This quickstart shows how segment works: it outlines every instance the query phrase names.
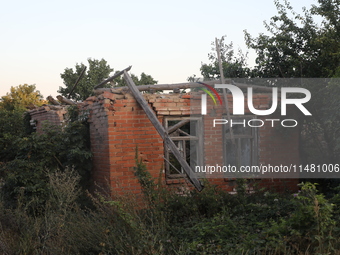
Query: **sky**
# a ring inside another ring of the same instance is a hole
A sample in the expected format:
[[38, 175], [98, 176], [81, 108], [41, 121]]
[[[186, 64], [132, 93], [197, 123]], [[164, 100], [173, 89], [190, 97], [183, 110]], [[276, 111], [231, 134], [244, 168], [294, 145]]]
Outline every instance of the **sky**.
[[[152, 0], [132, 0], [128, 1], [104, 0], [89, 1], [67, 0], [50, 1], [32, 0], [16, 0], [8, 1], [0, 0], [0, 96], [6, 95], [11, 86], [17, 86], [21, 84], [34, 84], [44, 97], [58, 95], [59, 86], [64, 86], [60, 74], [67, 68], [74, 68], [77, 63], [87, 64], [87, 59], [105, 59], [113, 70], [121, 70], [132, 65], [131, 73], [139, 76], [143, 72], [150, 75], [161, 84], [186, 82], [188, 77], [194, 74], [199, 77], [201, 63], [209, 63], [208, 54], [212, 48], [211, 43], [216, 39], [226, 35], [226, 42], [233, 42], [235, 50], [241, 49], [245, 54], [248, 50], [249, 66], [254, 65], [255, 53], [247, 49], [244, 40], [244, 29], [254, 36], [266, 32], [263, 22], [277, 14], [274, 0], [244, 0], [240, 1], [222, 0], [174, 0], [170, 1]], [[312, 0], [291, 0], [291, 4], [297, 12], [301, 13], [303, 6], [309, 7], [317, 2]]]

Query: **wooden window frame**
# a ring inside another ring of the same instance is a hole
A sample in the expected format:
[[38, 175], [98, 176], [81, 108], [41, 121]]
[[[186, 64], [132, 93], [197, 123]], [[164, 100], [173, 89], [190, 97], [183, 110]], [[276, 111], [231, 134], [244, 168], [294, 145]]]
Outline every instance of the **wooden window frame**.
[[[197, 141], [197, 150], [196, 154], [197, 164], [203, 165], [203, 129], [202, 117], [180, 116], [167, 116], [163, 118], [164, 123], [164, 127], [167, 131], [170, 127], [168, 121], [177, 121], [188, 120], [197, 122], [196, 136], [191, 136], [189, 133], [189, 136], [171, 136], [171, 133], [169, 136], [174, 143], [178, 142], [182, 142], [183, 149], [181, 153], [186, 153], [186, 141]], [[171, 152], [164, 143], [165, 172], [167, 179], [172, 179], [185, 178], [186, 176], [182, 168], [177, 170], [181, 171], [181, 173], [170, 173], [171, 168], [175, 168], [169, 164], [170, 160], [169, 157]], [[184, 158], [186, 159], [187, 155], [183, 154]]]

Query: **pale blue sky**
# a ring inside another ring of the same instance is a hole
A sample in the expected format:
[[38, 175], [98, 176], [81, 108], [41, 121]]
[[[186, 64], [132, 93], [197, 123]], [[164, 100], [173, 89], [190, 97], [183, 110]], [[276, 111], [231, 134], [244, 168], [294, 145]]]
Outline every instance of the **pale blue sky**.
[[[160, 83], [174, 83], [185, 82], [188, 77], [193, 74], [200, 75], [199, 69], [202, 62], [208, 63], [207, 55], [211, 50], [211, 42], [227, 34], [226, 42], [233, 41], [236, 51], [238, 47], [247, 52], [244, 42], [244, 29], [254, 36], [261, 32], [266, 32], [263, 22], [277, 13], [273, 0], [244, 1], [214, 0], [209, 1], [189, 0], [157, 1], [153, 0], [107, 1], [103, 0], [91, 1], [66, 0], [52, 1], [30, 0], [8, 1], [0, 0], [0, 96], [5, 95], [9, 91], [11, 86], [16, 86], [20, 84], [36, 84], [37, 89], [46, 97], [50, 95], [56, 96], [58, 88], [63, 85], [60, 75], [66, 67], [73, 68], [76, 63], [87, 63], [88, 58], [100, 59], [104, 58], [113, 69], [120, 70], [132, 64], [131, 73], [138, 75], [142, 72], [152, 75]], [[302, 6], [309, 6], [317, 1], [309, 0], [292, 0], [291, 3], [296, 11], [301, 12]], [[254, 60], [254, 54], [250, 51], [249, 58], [250, 65]]]

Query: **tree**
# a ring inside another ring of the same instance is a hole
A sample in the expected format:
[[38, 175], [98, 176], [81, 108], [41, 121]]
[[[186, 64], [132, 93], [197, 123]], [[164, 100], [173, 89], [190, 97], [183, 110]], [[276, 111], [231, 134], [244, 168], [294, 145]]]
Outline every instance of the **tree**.
[[10, 111], [17, 109], [19, 109], [23, 110], [27, 107], [32, 106], [30, 105], [40, 106], [45, 103], [47, 102], [43, 100], [42, 101], [42, 96], [38, 90], [37, 92], [35, 85], [31, 85], [25, 84], [24, 85], [20, 85], [16, 87], [11, 87], [10, 91], [11, 92], [6, 94], [6, 96], [2, 96], [0, 100], [0, 108]]
[[[84, 188], [88, 188], [92, 165], [92, 154], [90, 148], [90, 144], [89, 125], [86, 119], [79, 120], [79, 110], [77, 106], [72, 106], [68, 107], [68, 121], [62, 126], [45, 123], [43, 132], [33, 132], [25, 135], [23, 122], [18, 123], [18, 116], [11, 120], [11, 124], [0, 125], [0, 173], [3, 178], [3, 182], [2, 191], [6, 198], [7, 202], [15, 201], [19, 198], [33, 203], [29, 207], [36, 205], [38, 207], [44, 204], [50, 193], [48, 178], [48, 174], [57, 171], [65, 171], [68, 169], [77, 172], [80, 178], [80, 185]], [[0, 115], [0, 120], [2, 120], [2, 115]]]
[[28, 124], [26, 121], [26, 126], [24, 119], [28, 116], [24, 114], [27, 107], [36, 106], [40, 106], [45, 103], [48, 103], [44, 100], [42, 100], [42, 96], [38, 90], [37, 92], [35, 85], [29, 85], [26, 84], [15, 87], [11, 87], [10, 92], [5, 95], [7, 96], [2, 96], [0, 100], [0, 167], [1, 164], [13, 159], [18, 149], [18, 145], [17, 141], [26, 134], [26, 129]]
[[[88, 59], [89, 66], [87, 70], [80, 80], [77, 86], [70, 96], [70, 98], [75, 100], [80, 101], [84, 100], [93, 94], [93, 90], [95, 86], [104, 80], [108, 78], [113, 70], [107, 63], [107, 61], [103, 59], [99, 60], [92, 59]], [[64, 72], [60, 75], [64, 82], [67, 88], [59, 87], [58, 92], [62, 94], [63, 96], [68, 97], [71, 91], [85, 66], [86, 65], [82, 64], [76, 64], [75, 69], [70, 68], [66, 68]], [[136, 85], [142, 85], [155, 84], [158, 82], [153, 79], [151, 75], [148, 75], [143, 72], [140, 78], [133, 74], [131, 76]], [[108, 88], [112, 86], [127, 86], [123, 78], [118, 76], [115, 80], [102, 86]], [[116, 73], [120, 71], [116, 71]]]
[[[154, 79], [151, 75], [148, 75], [143, 72], [142, 71], [140, 78], [134, 74], [131, 74], [131, 77], [134, 82], [137, 86], [142, 85], [153, 85], [157, 84], [158, 81]], [[127, 85], [125, 81], [122, 77], [117, 77], [115, 81], [114, 80], [114, 85], [119, 87], [120, 86], [127, 86]]]
[[[247, 55], [240, 50], [236, 54], [233, 48], [233, 44], [231, 41], [228, 45], [225, 41], [225, 37], [222, 37], [220, 45], [221, 58], [224, 75], [224, 77], [229, 78], [244, 78], [250, 76], [250, 70], [247, 66]], [[208, 59], [209, 57], [210, 63], [208, 64], [202, 62], [200, 70], [204, 79], [220, 79], [220, 73], [218, 60], [215, 46], [215, 42], [212, 42], [212, 52], [208, 54]], [[194, 82], [196, 79], [194, 74], [193, 76], [189, 77], [188, 80]]]
[[[94, 86], [98, 84], [102, 81], [110, 76], [110, 73], [114, 71], [107, 63], [107, 61], [103, 59], [99, 60], [88, 58], [88, 67], [86, 71], [79, 82], [77, 86], [70, 96], [70, 98], [79, 101], [85, 100], [87, 98], [92, 95]], [[64, 73], [61, 74], [61, 77], [64, 81], [65, 88], [59, 87], [58, 93], [60, 93], [64, 96], [67, 97], [71, 91], [85, 66], [82, 62], [81, 64], [76, 64], [75, 69], [69, 68], [65, 68]], [[110, 87], [110, 83], [103, 86], [106, 87]]]
[[[309, 10], [304, 8], [303, 15], [297, 14], [286, 0], [282, 3], [278, 0], [274, 0], [278, 13], [265, 26], [270, 35], [261, 34], [257, 37], [253, 37], [245, 31], [246, 42], [249, 47], [255, 50], [257, 54], [256, 63], [253, 73], [255, 77], [266, 78], [276, 77], [281, 78], [301, 77], [306, 78], [329, 78], [339, 76], [340, 72], [340, 0], [318, 0], [318, 5], [313, 5]], [[302, 148], [305, 162], [326, 163], [337, 163], [340, 156], [340, 106], [339, 102], [340, 88], [339, 80], [330, 80], [326, 82], [306, 82], [298, 86], [304, 86], [312, 93], [312, 98], [306, 107], [312, 111], [312, 117], [304, 119], [302, 135]], [[317, 15], [323, 20], [318, 25], [315, 21]]]
[[[304, 9], [304, 15], [297, 14], [286, 0], [283, 4], [278, 0], [274, 0], [278, 11], [278, 15], [272, 17], [270, 22], [265, 24], [266, 29], [272, 35], [261, 34], [255, 38], [245, 31], [245, 35], [247, 46], [255, 50], [257, 54], [256, 65], [254, 69], [255, 76], [264, 78], [271, 77], [279, 77], [283, 78], [296, 77], [306, 77], [310, 78], [321, 77], [331, 77], [335, 75], [340, 65], [340, 24], [339, 26], [340, 13], [339, 8], [340, 0], [318, 0], [319, 6], [313, 6], [310, 10]], [[317, 15], [323, 18], [321, 25], [316, 24], [313, 18]]]

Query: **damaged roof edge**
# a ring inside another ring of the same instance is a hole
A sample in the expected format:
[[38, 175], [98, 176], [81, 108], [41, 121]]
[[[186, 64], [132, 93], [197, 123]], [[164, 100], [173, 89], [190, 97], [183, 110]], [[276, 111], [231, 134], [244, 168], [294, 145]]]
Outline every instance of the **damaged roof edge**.
[[[140, 91], [145, 91], [152, 90], [156, 91], [163, 90], [172, 90], [177, 88], [182, 89], [200, 87], [202, 87], [202, 84], [194, 82], [190, 82], [186, 83], [168, 84], [146, 85], [141, 85], [136, 87]], [[272, 88], [268, 87], [254, 85], [239, 83], [234, 83], [231, 79], [227, 79], [225, 84], [232, 84], [244, 89], [250, 87], [259, 91], [268, 92], [272, 92]], [[117, 94], [125, 93], [129, 91], [129, 86], [123, 87], [103, 88], [99, 88], [94, 90], [94, 94], [97, 95], [101, 94], [106, 91]], [[215, 80], [213, 81], [205, 81], [204, 83], [209, 85], [220, 84], [221, 84], [220, 80]]]

